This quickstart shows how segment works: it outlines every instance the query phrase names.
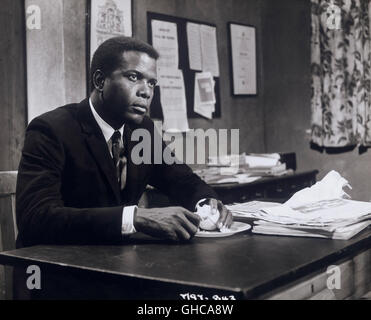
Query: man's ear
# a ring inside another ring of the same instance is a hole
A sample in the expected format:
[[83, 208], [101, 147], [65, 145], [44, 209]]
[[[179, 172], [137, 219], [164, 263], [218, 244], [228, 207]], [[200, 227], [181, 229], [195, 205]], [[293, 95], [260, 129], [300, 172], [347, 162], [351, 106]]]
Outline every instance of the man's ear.
[[94, 72], [93, 77], [93, 82], [94, 88], [98, 90], [98, 91], [102, 91], [104, 86], [105, 78], [104, 73], [99, 69], [98, 69]]

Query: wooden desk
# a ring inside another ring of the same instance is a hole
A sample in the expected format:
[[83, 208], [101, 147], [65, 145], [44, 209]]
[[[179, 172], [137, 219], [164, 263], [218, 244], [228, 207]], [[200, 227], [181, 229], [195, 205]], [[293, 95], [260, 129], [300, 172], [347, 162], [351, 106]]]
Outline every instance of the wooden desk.
[[[272, 201], [283, 202], [287, 200], [296, 192], [304, 188], [309, 187], [315, 183], [318, 170], [296, 172], [292, 174], [274, 177], [265, 177], [250, 183], [236, 184], [213, 184], [211, 185], [217, 193], [221, 201], [225, 204], [230, 204], [236, 202], [245, 202], [260, 199], [264, 199]], [[142, 199], [141, 205], [147, 207], [160, 207], [172, 205], [176, 205], [169, 200], [164, 194], [155, 189], [148, 189]]]
[[287, 200], [296, 192], [300, 190], [313, 185], [316, 181], [316, 175], [318, 174], [318, 170], [313, 170], [309, 171], [297, 172], [291, 174], [280, 176], [264, 177], [251, 183], [237, 184], [219, 184], [211, 185], [217, 193], [223, 203], [228, 204], [235, 202], [244, 202], [259, 199], [269, 199], [273, 201], [283, 202]]
[[[41, 281], [42, 289], [37, 291], [36, 298], [45, 299], [56, 299], [60, 298], [75, 299], [81, 298], [88, 299], [181, 299], [182, 294], [197, 294], [199, 299], [209, 299], [225, 297], [238, 299], [281, 298], [303, 299], [314, 298], [357, 298], [370, 290], [371, 276], [371, 229], [367, 229], [349, 241], [292, 237], [265, 236], [253, 235], [249, 231], [226, 238], [195, 238], [190, 242], [182, 244], [172, 244], [138, 236], [126, 244], [111, 246], [37, 246], [0, 253], [0, 263], [16, 266], [38, 265], [41, 269]], [[341, 270], [341, 289], [327, 290], [326, 283], [328, 276], [325, 271], [331, 265], [338, 265]]]

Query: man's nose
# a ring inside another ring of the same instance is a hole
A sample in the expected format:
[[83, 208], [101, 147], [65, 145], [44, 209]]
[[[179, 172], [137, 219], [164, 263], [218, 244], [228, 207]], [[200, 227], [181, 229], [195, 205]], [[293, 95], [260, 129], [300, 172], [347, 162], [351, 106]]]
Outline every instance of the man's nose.
[[146, 99], [150, 99], [151, 97], [152, 90], [151, 89], [146, 82], [143, 81], [139, 88], [138, 87], [137, 95], [142, 98]]

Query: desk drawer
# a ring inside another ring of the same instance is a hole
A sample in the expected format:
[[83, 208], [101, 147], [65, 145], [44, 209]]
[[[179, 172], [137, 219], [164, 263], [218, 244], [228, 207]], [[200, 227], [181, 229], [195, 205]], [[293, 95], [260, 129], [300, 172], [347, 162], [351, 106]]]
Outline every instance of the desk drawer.
[[238, 188], [227, 190], [217, 190], [218, 195], [220, 199], [221, 199], [223, 203], [228, 204], [239, 202], [246, 202], [251, 201], [257, 199], [261, 199], [266, 197], [265, 191], [265, 187], [255, 187], [253, 188]]
[[300, 300], [304, 299], [317, 300], [339, 300], [353, 298], [357, 299], [370, 289], [371, 283], [371, 250], [368, 250], [354, 257], [340, 263], [334, 263], [333, 265], [339, 267], [340, 273], [340, 289], [328, 288], [327, 282], [331, 282], [331, 278], [334, 274], [334, 272], [327, 273], [326, 270], [306, 277], [290, 285], [278, 289], [273, 293], [267, 295], [264, 299], [275, 300]]
[[266, 188], [266, 197], [271, 198], [284, 198], [288, 199], [289, 198], [295, 193], [307, 187], [309, 187], [313, 184], [312, 180], [306, 177], [301, 177], [303, 178], [290, 179], [283, 181], [278, 181], [274, 183], [273, 183]]
[[271, 185], [267, 187], [266, 192], [266, 197], [271, 198], [282, 198], [280, 199], [288, 198], [290, 194], [290, 191], [286, 182], [283, 181], [283, 182], [276, 183]]

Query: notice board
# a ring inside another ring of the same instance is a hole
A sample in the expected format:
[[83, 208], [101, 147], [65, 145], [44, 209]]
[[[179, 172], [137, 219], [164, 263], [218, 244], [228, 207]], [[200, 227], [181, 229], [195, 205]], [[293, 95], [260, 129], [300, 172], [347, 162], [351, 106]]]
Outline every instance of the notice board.
[[[178, 43], [179, 69], [182, 70], [185, 84], [185, 88], [187, 107], [187, 118], [204, 118], [193, 111], [194, 102], [195, 74], [202, 71], [193, 70], [190, 68], [189, 57], [189, 51], [187, 37], [187, 23], [192, 23], [209, 26], [216, 28], [216, 25], [205, 22], [178, 17], [161, 14], [152, 12], [148, 12], [147, 15], [148, 42], [152, 45], [152, 20], [157, 20], [175, 23], [177, 27]], [[159, 119], [163, 119], [163, 114], [161, 106], [160, 93], [160, 89], [157, 85], [155, 89], [155, 94], [151, 106], [151, 110], [150, 112], [151, 118]], [[215, 91], [215, 110], [211, 118], [221, 118], [220, 93], [220, 81], [219, 77], [214, 77], [215, 85], [214, 89]]]

